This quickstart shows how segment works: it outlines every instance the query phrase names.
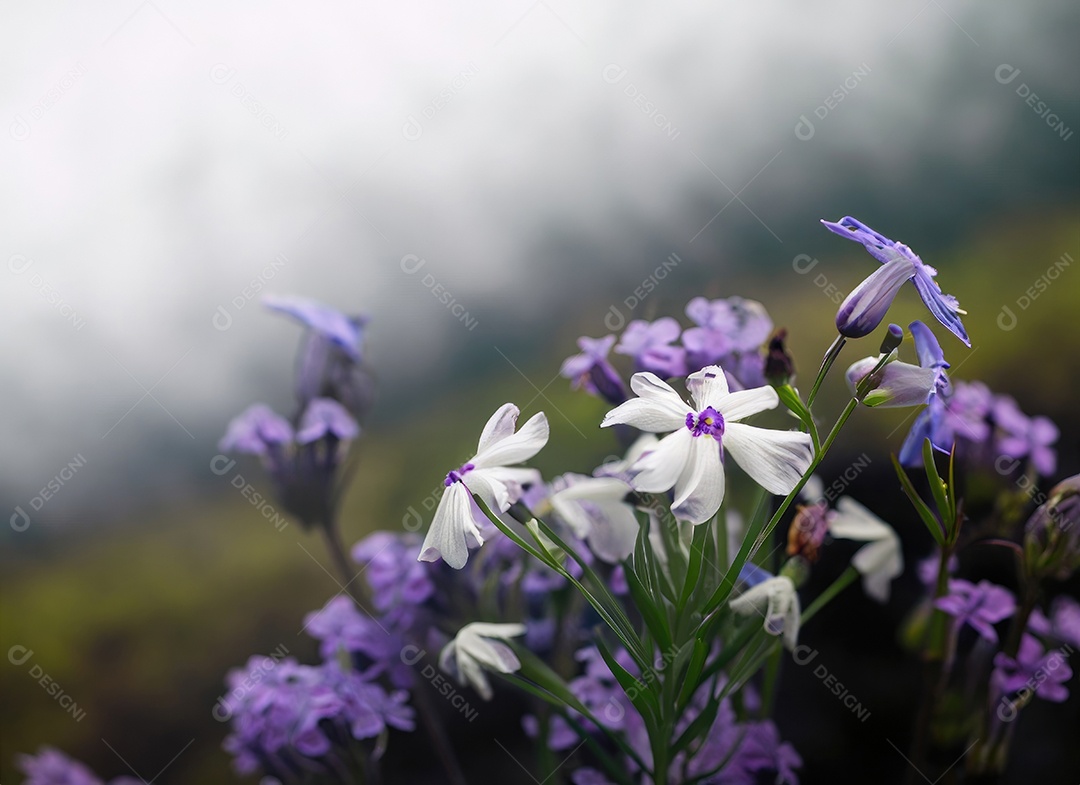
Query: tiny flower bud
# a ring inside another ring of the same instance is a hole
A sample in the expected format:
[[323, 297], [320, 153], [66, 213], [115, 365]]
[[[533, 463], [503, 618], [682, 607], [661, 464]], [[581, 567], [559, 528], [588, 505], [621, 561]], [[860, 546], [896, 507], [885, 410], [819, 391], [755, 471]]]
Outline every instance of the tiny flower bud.
[[1025, 548], [1026, 561], [1031, 574], [1035, 576], [1051, 576], [1061, 580], [1067, 579], [1080, 565], [1080, 475], [1075, 475], [1052, 487], [1047, 501], [1034, 512], [1026, 525]]
[[903, 330], [898, 324], [889, 324], [886, 335], [882, 342], [880, 352], [883, 354], [887, 354], [893, 351], [899, 347], [903, 340]]
[[781, 327], [770, 340], [768, 346], [768, 353], [765, 361], [764, 374], [769, 383], [774, 386], [779, 386], [789, 383], [794, 376], [794, 363], [792, 357], [787, 351], [785, 345], [787, 330]]

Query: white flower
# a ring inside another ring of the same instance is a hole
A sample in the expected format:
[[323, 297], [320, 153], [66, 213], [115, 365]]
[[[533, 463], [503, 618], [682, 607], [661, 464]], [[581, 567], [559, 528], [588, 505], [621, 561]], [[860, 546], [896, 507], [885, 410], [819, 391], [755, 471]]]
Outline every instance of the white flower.
[[833, 537], [869, 542], [854, 555], [851, 563], [863, 577], [863, 586], [867, 594], [879, 602], [886, 603], [890, 594], [890, 582], [903, 572], [903, 560], [900, 542], [894, 530], [860, 504], [848, 497], [843, 497], [837, 502], [836, 513], [829, 518], [828, 529]]
[[627, 483], [614, 477], [577, 477], [566, 474], [567, 487], [553, 494], [550, 499], [554, 511], [570, 528], [579, 539], [585, 540], [598, 558], [609, 563], [621, 563], [633, 552], [640, 528], [633, 507], [623, 499], [633, 490]]
[[463, 685], [472, 685], [484, 700], [491, 700], [492, 690], [484, 673], [484, 669], [504, 673], [511, 673], [520, 669], [520, 662], [511, 648], [501, 641], [525, 634], [527, 628], [522, 624], [496, 624], [475, 622], [468, 624], [460, 630], [455, 638], [443, 648], [439, 658], [439, 666], [443, 671], [451, 674]]
[[764, 615], [764, 630], [771, 635], [783, 635], [784, 646], [790, 650], [794, 649], [799, 631], [801, 610], [798, 595], [794, 584], [791, 579], [785, 576], [770, 578], [748, 589], [729, 603], [731, 610], [737, 614], [744, 616], [750, 616], [756, 613]]
[[672, 512], [679, 518], [697, 524], [709, 520], [718, 511], [725, 494], [725, 479], [722, 458], [725, 449], [754, 480], [773, 494], [789, 494], [813, 461], [812, 439], [805, 433], [771, 430], [745, 425], [738, 421], [779, 404], [777, 393], [769, 386], [730, 392], [722, 368], [713, 364], [688, 377], [687, 386], [695, 402], [693, 407], [683, 401], [677, 392], [652, 373], [637, 373], [631, 378], [631, 388], [640, 397], [626, 401], [605, 416], [602, 427], [625, 423], [647, 432], [669, 433], [655, 448], [636, 461], [631, 470], [633, 488], [645, 492], [662, 492], [675, 488]]
[[460, 569], [467, 563], [470, 539], [478, 546], [484, 544], [478, 526], [487, 524], [487, 519], [473, 500], [471, 494], [476, 493], [494, 513], [504, 512], [520, 498], [523, 485], [541, 482], [539, 472], [533, 469], [506, 467], [529, 460], [546, 444], [549, 434], [548, 422], [543, 412], [533, 416], [515, 433], [519, 409], [508, 402], [494, 413], [487, 423], [480, 438], [476, 455], [462, 466], [447, 475], [443, 494], [417, 560], [434, 561], [440, 558], [453, 568]]

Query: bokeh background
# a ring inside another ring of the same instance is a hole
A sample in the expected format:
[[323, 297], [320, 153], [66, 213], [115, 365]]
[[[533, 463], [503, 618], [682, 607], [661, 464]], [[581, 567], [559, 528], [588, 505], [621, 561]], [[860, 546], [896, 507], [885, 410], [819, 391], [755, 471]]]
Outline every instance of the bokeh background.
[[[283, 644], [301, 660], [315, 655], [301, 618], [338, 590], [316, 562], [322, 545], [292, 525], [278, 532], [210, 464], [228, 418], [255, 399], [287, 410], [296, 327], [259, 306], [265, 292], [304, 294], [371, 317], [368, 348], [381, 388], [342, 525], [349, 542], [376, 528], [398, 529], [473, 440], [486, 415], [506, 399], [552, 416], [553, 442], [536, 463], [547, 472], [588, 471], [614, 444], [595, 427], [605, 408], [556, 376], [577, 335], [602, 336], [629, 319], [681, 314], [689, 297], [742, 295], [764, 301], [807, 376], [831, 340], [836, 302], [874, 267], [871, 259], [817, 224], [849, 213], [915, 248], [966, 308], [973, 349], [947, 345], [957, 378], [981, 379], [1061, 426], [1059, 476], [1077, 472], [1080, 267], [1079, 5], [1062, 0], [1015, 4], [949, 0], [893, 4], [573, 3], [545, 0], [504, 3], [232, 3], [112, 0], [99, 4], [37, 3], [6, 7], [0, 33], [0, 265], [0, 375], [0, 508], [13, 522], [0, 528], [2, 650], [23, 645], [86, 713], [76, 722], [17, 664], [0, 664], [0, 781], [15, 782], [14, 755], [53, 743], [112, 777], [134, 770], [159, 783], [230, 782], [223, 727], [210, 716], [227, 669]], [[898, 782], [905, 764], [887, 741], [906, 749], [915, 671], [893, 641], [918, 586], [909, 575], [887, 609], [847, 598], [806, 634], [873, 713], [861, 724], [805, 672], [786, 675], [779, 725], [806, 758], [806, 782], [847, 782], [853, 767]], [[904, 436], [904, 413], [865, 414], [834, 455], [837, 468], [865, 450], [873, 461], [850, 490], [901, 528], [910, 562], [930, 550], [889, 475], [887, 456]], [[1020, 734], [1029, 751], [1013, 770], [1014, 781], [1076, 782], [1080, 759], [1062, 743], [1079, 729], [1077, 701], [1035, 707]], [[523, 774], [490, 740], [498, 730], [512, 747], [520, 733], [493, 718], [468, 741], [475, 781], [517, 781]], [[405, 782], [440, 781], [419, 738], [400, 737], [393, 759]], [[909, 288], [889, 318], [904, 324], [924, 312]], [[268, 492], [257, 465], [239, 465], [246, 479]], [[826, 409], [842, 402], [838, 379], [822, 398]]]

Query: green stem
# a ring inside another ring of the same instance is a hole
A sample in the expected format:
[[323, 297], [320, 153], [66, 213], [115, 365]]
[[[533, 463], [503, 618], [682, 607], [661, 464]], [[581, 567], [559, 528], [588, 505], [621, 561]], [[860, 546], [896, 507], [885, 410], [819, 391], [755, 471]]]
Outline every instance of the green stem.
[[841, 351], [847, 339], [842, 335], [838, 335], [836, 339], [827, 351], [824, 357], [816, 379], [807, 399], [807, 408], [811, 408], [819, 389], [821, 385]]
[[802, 612], [800, 618], [800, 624], [805, 624], [842, 591], [858, 578], [860, 574], [856, 568], [850, 565], [847, 569], [808, 606]]

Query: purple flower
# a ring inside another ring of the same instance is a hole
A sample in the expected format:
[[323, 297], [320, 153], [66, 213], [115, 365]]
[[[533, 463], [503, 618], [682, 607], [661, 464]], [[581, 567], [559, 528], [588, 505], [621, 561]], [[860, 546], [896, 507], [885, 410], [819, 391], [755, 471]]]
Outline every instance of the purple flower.
[[616, 352], [634, 358], [636, 370], [652, 372], [663, 378], [667, 378], [686, 375], [686, 349], [669, 345], [680, 337], [681, 328], [677, 321], [669, 316], [650, 323], [640, 319], [630, 322], [615, 349]]
[[308, 329], [298, 357], [296, 392], [302, 410], [313, 398], [324, 397], [336, 399], [358, 420], [362, 420], [374, 400], [374, 380], [362, 362], [363, 329], [368, 319], [362, 316], [348, 316], [317, 302], [298, 298], [267, 296], [263, 303], [273, 310], [292, 316]]
[[583, 353], [566, 358], [561, 367], [560, 375], [571, 380], [575, 388], [584, 387], [589, 393], [602, 397], [610, 403], [617, 404], [626, 400], [626, 391], [620, 376], [611, 365], [607, 357], [616, 340], [615, 335], [608, 335], [603, 338], [595, 339], [587, 337], [580, 337], [577, 342]]
[[39, 749], [37, 755], [20, 755], [17, 760], [17, 765], [27, 777], [22, 785], [102, 785], [102, 780], [96, 777], [90, 769], [83, 764], [70, 758], [60, 751], [46, 746]]
[[[737, 297], [710, 301], [703, 297], [698, 297], [691, 300], [686, 307], [686, 314], [697, 326], [683, 332], [682, 342], [687, 351], [688, 372], [713, 364], [720, 364], [726, 367], [732, 364], [730, 355], [748, 353], [755, 354], [767, 340], [773, 328], [773, 323], [761, 303]], [[747, 382], [744, 386], [759, 386]], [[763, 368], [764, 360], [758, 356]]]
[[253, 404], [229, 422], [225, 435], [218, 444], [220, 451], [257, 455], [271, 461], [283, 446], [291, 443], [294, 437], [292, 427], [286, 419], [277, 414], [265, 404]]
[[432, 580], [433, 569], [427, 563], [416, 561], [421, 549], [422, 538], [414, 533], [397, 535], [387, 532], [376, 532], [357, 543], [352, 550], [352, 560], [365, 567], [364, 575], [372, 591], [372, 602], [376, 609], [387, 616], [391, 623], [398, 627], [403, 619], [411, 620], [418, 606], [430, 599], [435, 594], [435, 586]]
[[332, 437], [341, 441], [349, 441], [359, 436], [360, 428], [348, 411], [338, 401], [328, 398], [314, 398], [308, 404], [301, 418], [296, 437], [299, 444], [308, 444], [324, 437]]
[[[798, 785], [798, 778], [795, 770], [802, 766], [802, 760], [792, 745], [781, 742], [777, 728], [771, 721], [747, 723], [743, 726], [745, 733], [740, 747], [729, 765], [732, 769], [741, 769], [747, 776], [746, 783], [760, 782], [764, 779], [762, 775], [769, 774], [768, 781], [777, 785]], [[722, 777], [720, 782], [728, 782]], [[730, 782], [738, 782], [733, 778]]]
[[[921, 582], [931, 591], [935, 589], [940, 565], [940, 550], [934, 550], [930, 555], [918, 562], [917, 567], [917, 574]], [[959, 561], [954, 553], [950, 558], [946, 566], [948, 574], [951, 575], [955, 573], [959, 567]]]
[[823, 225], [835, 233], [848, 239], [862, 243], [866, 250], [883, 265], [851, 292], [841, 305], [836, 318], [837, 327], [842, 335], [855, 338], [867, 335], [879, 325], [899, 290], [906, 281], [911, 280], [924, 303], [939, 322], [970, 347], [970, 341], [959, 317], [962, 312], [955, 297], [943, 294], [934, 279], [938, 271], [924, 263], [907, 245], [892, 241], [851, 216], [846, 216], [838, 222], [821, 221]]
[[362, 330], [368, 319], [362, 316], [347, 316], [336, 310], [316, 301], [297, 297], [270, 295], [263, 297], [263, 302], [268, 308], [291, 316], [313, 332], [326, 338], [356, 362], [361, 362]]
[[984, 639], [997, 643], [998, 637], [993, 625], [1013, 615], [1016, 609], [1015, 597], [1008, 590], [984, 580], [976, 585], [961, 579], [951, 579], [949, 583], [949, 594], [938, 599], [935, 603], [937, 608], [955, 617], [955, 624], [958, 629], [965, 624], [971, 625]]
[[1024, 634], [1016, 659], [1011, 658], [1002, 652], [995, 655], [993, 680], [1003, 694], [1021, 692], [1032, 693], [1050, 702], [1064, 702], [1068, 697], [1068, 689], [1064, 686], [1073, 674], [1067, 660], [1067, 654], [1060, 650], [1045, 652], [1043, 647], [1034, 636]]
[[340, 595], [333, 598], [321, 609], [308, 614], [305, 618], [304, 629], [313, 637], [321, 642], [320, 653], [325, 660], [332, 660], [341, 649], [350, 653], [361, 653], [373, 659], [386, 658], [388, 635], [378, 622], [361, 612], [351, 598]]
[[1059, 431], [1052, 421], [1045, 417], [1029, 418], [1021, 412], [1015, 400], [1011, 396], [998, 395], [993, 399], [992, 412], [993, 419], [999, 430], [996, 447], [999, 454], [1018, 459], [1028, 457], [1039, 474], [1045, 477], [1053, 475], [1056, 469], [1056, 454], [1052, 446], [1059, 438]]
[[1080, 603], [1070, 597], [1063, 595], [1057, 598], [1051, 606], [1052, 620], [1052, 633], [1058, 639], [1080, 649]]

